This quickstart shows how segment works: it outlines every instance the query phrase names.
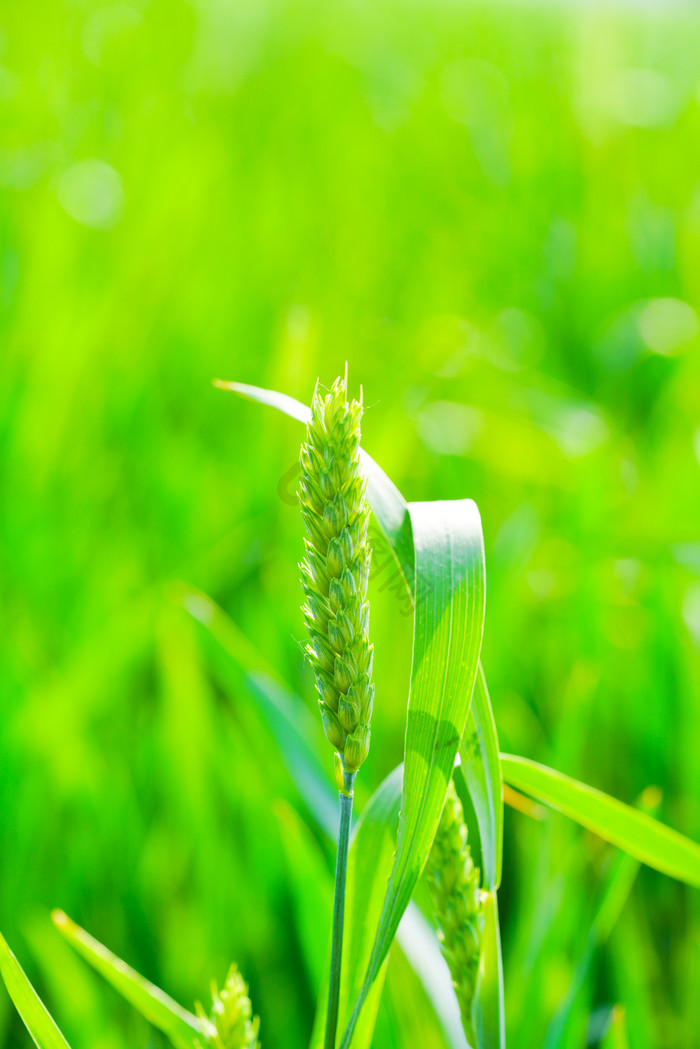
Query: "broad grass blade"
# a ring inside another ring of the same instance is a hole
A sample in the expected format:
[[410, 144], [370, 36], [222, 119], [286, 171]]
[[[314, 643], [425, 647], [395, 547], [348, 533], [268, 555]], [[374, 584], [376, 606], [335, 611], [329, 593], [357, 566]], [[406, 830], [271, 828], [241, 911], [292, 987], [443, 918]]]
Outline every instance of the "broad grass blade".
[[144, 978], [61, 912], [56, 910], [52, 916], [57, 929], [100, 974], [152, 1024], [163, 1032], [177, 1049], [201, 1049], [202, 1040], [209, 1029], [208, 1023], [186, 1010], [160, 989]]
[[0, 934], [0, 971], [10, 996], [30, 1035], [39, 1049], [69, 1049], [68, 1044], [51, 1016], [36, 992], [4, 938]]
[[594, 788], [526, 758], [501, 754], [501, 765], [506, 782], [556, 809], [649, 866], [689, 885], [700, 888], [700, 845], [651, 817]]
[[412, 676], [406, 728], [404, 775], [397, 851], [370, 960], [340, 1047], [348, 1048], [365, 1000], [385, 958], [426, 861], [442, 811], [446, 790], [467, 719], [477, 671], [483, 630], [485, 598], [485, 573], [481, 524], [475, 504], [469, 500], [412, 504], [410, 508], [416, 560], [416, 601]]

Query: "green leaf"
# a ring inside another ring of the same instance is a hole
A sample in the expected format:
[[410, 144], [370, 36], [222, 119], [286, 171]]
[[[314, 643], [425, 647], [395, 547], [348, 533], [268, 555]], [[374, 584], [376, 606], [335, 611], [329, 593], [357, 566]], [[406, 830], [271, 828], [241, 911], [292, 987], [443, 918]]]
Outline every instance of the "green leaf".
[[[485, 846], [485, 876], [488, 884], [495, 888], [500, 881], [502, 846], [502, 783], [495, 726], [483, 672], [479, 669], [479, 687], [475, 689], [474, 728], [478, 745], [463, 761], [463, 772], [469, 776], [469, 790], [476, 789], [475, 811]], [[363, 452], [363, 461], [368, 477], [367, 496], [377, 521], [388, 542], [402, 582], [411, 598], [415, 602], [415, 555], [410, 508], [399, 491], [379, 466]], [[283, 394], [241, 384], [216, 382], [216, 385], [272, 407], [302, 422], [308, 419], [310, 412], [306, 406]], [[502, 971], [499, 964], [497, 969], [500, 985], [497, 997], [502, 1011], [503, 996]], [[492, 931], [498, 942], [498, 954], [500, 958], [500, 942], [497, 924]], [[498, 1025], [499, 1030], [504, 1030], [504, 1018], [501, 1010]]]
[[479, 665], [469, 721], [460, 748], [461, 768], [478, 822], [483, 870], [483, 882], [486, 888], [492, 891], [498, 888], [501, 882], [503, 838], [503, 788], [496, 728], [483, 670]]
[[501, 765], [506, 782], [556, 809], [649, 866], [689, 885], [700, 888], [700, 845], [647, 815], [587, 785], [545, 766], [521, 757], [501, 754]]
[[202, 1039], [213, 1032], [213, 1026], [183, 1008], [160, 989], [148, 981], [72, 921], [61, 911], [55, 911], [52, 916], [55, 925], [62, 934], [94, 968], [112, 984], [145, 1018], [166, 1035], [177, 1049], [201, 1049]]
[[415, 549], [416, 574], [413, 660], [406, 732], [403, 790], [396, 855], [369, 964], [340, 1047], [347, 1048], [370, 988], [381, 967], [426, 862], [439, 821], [459, 744], [465, 729], [476, 676], [483, 630], [485, 590], [483, 539], [478, 511], [471, 500], [411, 504], [410, 509]]
[[68, 1044], [51, 1016], [34, 989], [4, 938], [0, 934], [0, 971], [11, 998], [29, 1033], [39, 1049], [69, 1049]]
[[505, 1049], [505, 1018], [502, 961], [496, 891], [485, 893], [483, 897], [484, 929], [478, 987], [473, 1010], [478, 1049]]

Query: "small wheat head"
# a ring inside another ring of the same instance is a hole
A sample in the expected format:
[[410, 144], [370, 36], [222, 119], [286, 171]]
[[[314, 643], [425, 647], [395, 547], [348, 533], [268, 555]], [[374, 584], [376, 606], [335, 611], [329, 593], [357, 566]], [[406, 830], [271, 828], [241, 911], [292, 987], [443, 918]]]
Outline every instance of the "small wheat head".
[[316, 387], [312, 403], [312, 417], [307, 426], [307, 439], [300, 452], [301, 472], [299, 498], [307, 535], [305, 539], [306, 556], [300, 566], [302, 585], [307, 600], [303, 608], [310, 639], [306, 649], [314, 670], [325, 735], [341, 756], [345, 772], [355, 773], [365, 759], [369, 749], [374, 687], [371, 681], [373, 650], [368, 638], [369, 608], [366, 598], [371, 555], [368, 537], [369, 508], [365, 495], [366, 480], [361, 472], [359, 450], [362, 403], [346, 399], [346, 380], [338, 378], [325, 398]]
[[259, 1021], [258, 1017], [253, 1017], [252, 1005], [248, 993], [248, 986], [234, 963], [230, 969], [223, 988], [219, 990], [215, 982], [211, 983], [212, 1003], [211, 1013], [207, 1014], [199, 1002], [196, 1003], [196, 1012], [201, 1019], [209, 1021], [208, 1029], [210, 1033], [206, 1035], [206, 1046], [215, 1049], [260, 1049], [260, 1044], [258, 1039]]
[[451, 780], [448, 790], [442, 815], [430, 854], [426, 871], [432, 895], [438, 933], [443, 953], [447, 961], [460, 1008], [465, 1031], [470, 1044], [475, 1044], [472, 1015], [472, 1010], [477, 984], [483, 934], [483, 920], [479, 872], [472, 861], [461, 803]]

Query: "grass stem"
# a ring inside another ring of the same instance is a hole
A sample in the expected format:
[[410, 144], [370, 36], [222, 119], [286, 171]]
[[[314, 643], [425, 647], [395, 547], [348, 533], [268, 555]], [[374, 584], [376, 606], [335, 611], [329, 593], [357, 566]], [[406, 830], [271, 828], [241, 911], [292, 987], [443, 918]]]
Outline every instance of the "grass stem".
[[346, 878], [353, 800], [353, 788], [355, 773], [343, 772], [345, 790], [339, 793], [340, 811], [340, 820], [335, 881], [330, 979], [325, 1042], [325, 1049], [335, 1049], [338, 1016], [342, 952]]

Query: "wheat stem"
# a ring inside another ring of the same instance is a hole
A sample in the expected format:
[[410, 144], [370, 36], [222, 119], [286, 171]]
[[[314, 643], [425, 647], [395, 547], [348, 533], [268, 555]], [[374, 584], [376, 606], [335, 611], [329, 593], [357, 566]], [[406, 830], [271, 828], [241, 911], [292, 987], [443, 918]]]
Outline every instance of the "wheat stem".
[[339, 1003], [343, 936], [346, 879], [353, 800], [353, 786], [356, 773], [344, 772], [344, 790], [339, 791], [340, 819], [335, 879], [330, 980], [325, 1041], [325, 1049], [335, 1049]]

